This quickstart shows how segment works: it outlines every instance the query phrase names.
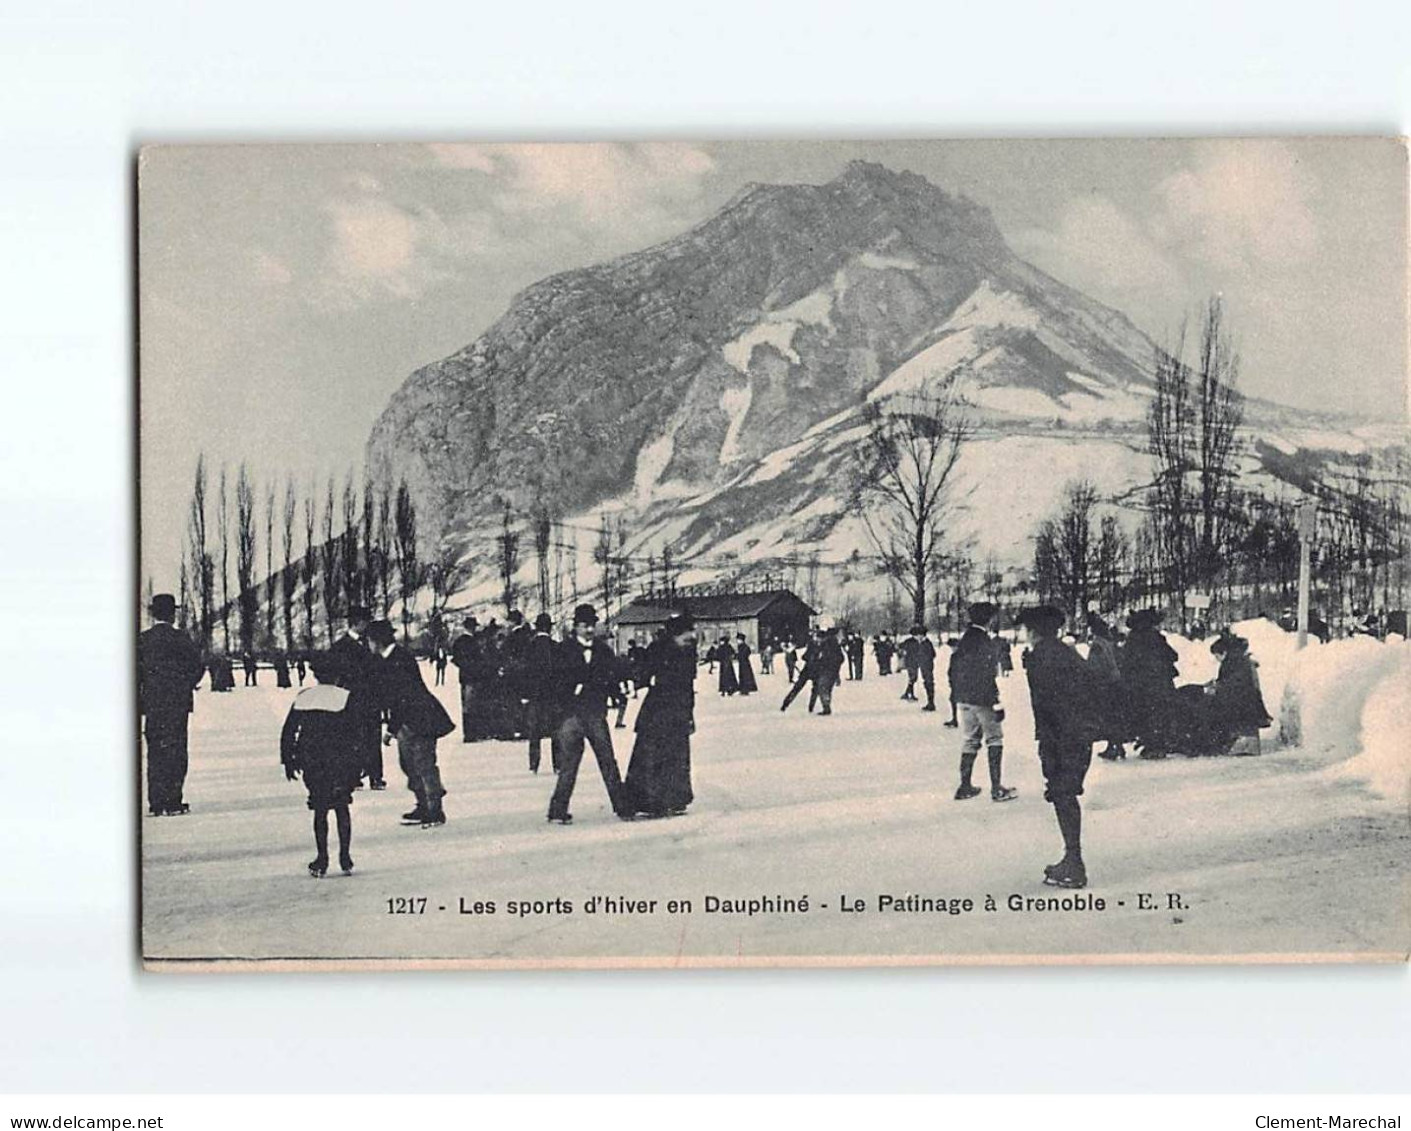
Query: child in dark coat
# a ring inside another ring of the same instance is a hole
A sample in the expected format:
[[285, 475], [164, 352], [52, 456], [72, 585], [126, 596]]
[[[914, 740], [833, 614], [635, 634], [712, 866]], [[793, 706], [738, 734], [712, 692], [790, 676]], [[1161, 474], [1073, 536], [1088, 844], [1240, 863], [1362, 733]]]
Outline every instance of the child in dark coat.
[[314, 657], [312, 664], [316, 684], [298, 693], [284, 724], [281, 739], [281, 758], [288, 781], [301, 775], [308, 794], [308, 806], [312, 813], [317, 856], [308, 866], [311, 876], [324, 877], [328, 867], [328, 815], [331, 810], [336, 818], [340, 846], [339, 863], [344, 874], [350, 874], [354, 866], [350, 853], [352, 792], [360, 778], [358, 749], [347, 708], [350, 692], [332, 682], [337, 673], [325, 654]]

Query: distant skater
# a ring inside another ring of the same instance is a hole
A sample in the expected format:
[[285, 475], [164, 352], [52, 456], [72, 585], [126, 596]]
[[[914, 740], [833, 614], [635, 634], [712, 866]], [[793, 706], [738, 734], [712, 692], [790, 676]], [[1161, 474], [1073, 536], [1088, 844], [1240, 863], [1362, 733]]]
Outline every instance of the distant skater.
[[726, 637], [721, 637], [716, 649], [716, 656], [719, 663], [719, 672], [718, 689], [721, 696], [732, 696], [739, 691], [739, 685], [734, 666], [734, 651]]
[[325, 655], [316, 656], [312, 665], [316, 684], [299, 692], [284, 722], [281, 738], [281, 759], [288, 781], [301, 776], [308, 795], [308, 808], [312, 811], [316, 858], [307, 865], [311, 875], [321, 878], [328, 872], [328, 814], [334, 813], [339, 839], [339, 865], [344, 875], [352, 873], [354, 864], [350, 854], [352, 792], [363, 768], [352, 719], [347, 709], [352, 693], [332, 681], [339, 672], [338, 664]]
[[739, 693], [744, 697], [758, 691], [758, 686], [755, 674], [750, 660], [751, 652], [745, 636], [741, 633], [736, 636], [735, 654], [737, 666], [737, 681]]

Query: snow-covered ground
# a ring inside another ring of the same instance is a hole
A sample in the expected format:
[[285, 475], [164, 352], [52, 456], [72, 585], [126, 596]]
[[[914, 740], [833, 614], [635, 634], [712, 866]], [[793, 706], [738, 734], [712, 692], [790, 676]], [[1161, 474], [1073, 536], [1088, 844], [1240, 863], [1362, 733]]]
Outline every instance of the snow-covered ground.
[[[759, 696], [721, 700], [703, 668], [694, 745], [695, 806], [684, 818], [626, 824], [612, 818], [591, 756], [584, 759], [570, 827], [548, 826], [543, 817], [553, 779], [528, 773], [523, 743], [440, 744], [449, 825], [433, 832], [399, 825], [410, 803], [390, 752], [387, 793], [359, 793], [353, 808], [355, 875], [314, 881], [305, 871], [313, 845], [301, 785], [285, 782], [278, 760], [278, 731], [293, 692], [275, 689], [267, 672], [260, 688], [199, 697], [192, 728], [191, 816], [143, 820], [145, 954], [153, 958], [209, 957], [715, 960], [867, 956], [899, 960], [1063, 956], [1404, 955], [1411, 940], [1411, 836], [1408, 832], [1406, 727], [1411, 648], [1365, 640], [1342, 641], [1295, 654], [1285, 633], [1258, 623], [1249, 628], [1271, 712], [1287, 697], [1300, 707], [1303, 746], [1282, 750], [1268, 730], [1264, 757], [1093, 763], [1085, 799], [1085, 843], [1091, 883], [1106, 910], [1009, 910], [1009, 900], [1058, 895], [1039, 882], [1042, 865], [1060, 856], [1058, 835], [1042, 793], [1022, 672], [1003, 681], [1007, 718], [1006, 780], [1021, 791], [1017, 803], [954, 802], [959, 738], [942, 720], [898, 699], [903, 680], [876, 676], [840, 686], [832, 719], [809, 716], [801, 701], [781, 717], [782, 675], [762, 676]], [[748, 915], [705, 911], [708, 898], [808, 897], [807, 913]], [[911, 894], [975, 901], [975, 911], [958, 913], [878, 911], [878, 896]], [[587, 913], [584, 901], [597, 894], [658, 901], [654, 913]], [[1204, 646], [1178, 641], [1184, 678], [1207, 679], [1214, 669]], [[508, 902], [571, 900], [574, 911], [511, 915]], [[388, 899], [422, 898], [425, 914], [389, 914]], [[496, 914], [460, 914], [461, 902], [495, 901]], [[625, 770], [633, 732], [620, 729], [614, 737]], [[454, 683], [438, 690], [458, 719]], [[669, 912], [671, 899], [692, 901], [691, 914]], [[1158, 909], [1137, 910], [1143, 892]]]

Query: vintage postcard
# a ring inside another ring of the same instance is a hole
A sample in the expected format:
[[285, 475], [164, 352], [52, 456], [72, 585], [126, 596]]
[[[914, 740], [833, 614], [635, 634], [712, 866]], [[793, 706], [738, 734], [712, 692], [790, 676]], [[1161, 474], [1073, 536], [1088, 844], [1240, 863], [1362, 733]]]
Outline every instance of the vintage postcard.
[[151, 969], [856, 965], [972, 963], [1405, 961], [1411, 945], [1408, 369], [1407, 146], [1399, 138], [154, 146], [138, 156], [141, 595], [137, 644], [141, 953]]

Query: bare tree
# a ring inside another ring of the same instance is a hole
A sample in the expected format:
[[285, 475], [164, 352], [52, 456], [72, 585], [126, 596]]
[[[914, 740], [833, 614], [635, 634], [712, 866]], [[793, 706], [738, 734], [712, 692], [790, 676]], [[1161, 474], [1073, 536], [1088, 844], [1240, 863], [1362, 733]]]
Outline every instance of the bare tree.
[[393, 492], [389, 480], [384, 479], [378, 490], [376, 552], [375, 558], [378, 599], [381, 613], [384, 618], [389, 615], [391, 606], [391, 580], [394, 558]]
[[340, 571], [345, 603], [360, 603], [363, 594], [362, 555], [360, 549], [360, 533], [358, 499], [353, 472], [350, 468], [344, 480], [341, 498]]
[[189, 633], [191, 625], [190, 620], [190, 609], [191, 593], [190, 576], [186, 557], [183, 553], [179, 571], [179, 592], [177, 616], [177, 627], [184, 633]]
[[1240, 360], [1225, 325], [1222, 300], [1218, 296], [1209, 299], [1202, 324], [1196, 385], [1197, 405], [1196, 419], [1195, 472], [1199, 516], [1196, 561], [1198, 582], [1207, 590], [1214, 591], [1231, 546], [1231, 502], [1237, 473], [1238, 431], [1243, 421], [1243, 398], [1237, 389]]
[[277, 605], [276, 601], [278, 581], [274, 566], [275, 554], [276, 495], [272, 479], [266, 486], [264, 513], [265, 519], [264, 529], [265, 569], [264, 587], [265, 597], [265, 636], [270, 648], [278, 648], [276, 625]]
[[549, 508], [541, 499], [536, 505], [533, 517], [533, 535], [538, 574], [538, 596], [540, 610], [546, 610], [551, 607], [550, 566], [550, 550], [553, 538], [554, 523]]
[[451, 541], [445, 541], [436, 554], [425, 566], [426, 581], [431, 591], [431, 607], [428, 614], [428, 620], [439, 622], [451, 599], [464, 588], [472, 573], [472, 564], [464, 560], [460, 548]]
[[519, 565], [519, 533], [512, 528], [512, 513], [509, 502], [503, 504], [501, 533], [496, 536], [497, 562], [502, 587], [501, 598], [506, 614], [517, 607], [517, 586], [515, 581]]
[[305, 551], [301, 565], [303, 620], [303, 640], [305, 649], [312, 649], [314, 645], [315, 621], [316, 585], [318, 578], [318, 555], [315, 541], [316, 519], [315, 485], [310, 483], [309, 493], [305, 496], [303, 509]]
[[408, 640], [417, 593], [422, 584], [422, 569], [419, 554], [415, 505], [406, 483], [402, 481], [396, 491], [394, 522], [394, 552], [399, 583], [399, 594], [402, 604], [403, 639]]
[[208, 538], [207, 509], [207, 475], [203, 453], [198, 456], [189, 511], [188, 536], [190, 567], [198, 605], [197, 641], [204, 656], [211, 652], [214, 612], [214, 566]]
[[226, 469], [222, 466], [219, 480], [218, 517], [218, 534], [220, 550], [220, 614], [223, 638], [223, 650], [228, 655], [231, 649], [230, 626], [229, 558], [230, 536], [230, 521]]
[[375, 540], [376, 534], [376, 488], [370, 471], [365, 469], [361, 497], [361, 570], [362, 585], [360, 595], [361, 602], [370, 608], [376, 604], [377, 590], [377, 570]]
[[281, 588], [285, 649], [291, 654], [294, 650], [293, 606], [297, 588], [297, 578], [294, 566], [294, 550], [295, 530], [298, 502], [293, 477], [289, 476], [286, 483], [283, 505], [281, 532], [282, 536], [283, 566], [281, 574]]
[[254, 651], [254, 638], [258, 613], [258, 591], [255, 580], [256, 556], [255, 498], [253, 485], [244, 462], [238, 468], [236, 491], [237, 602], [239, 638], [242, 655]]
[[327, 482], [323, 508], [322, 537], [320, 549], [323, 600], [327, 637], [330, 647], [336, 638], [340, 609], [341, 575], [341, 560], [335, 531], [337, 522], [335, 481], [331, 475]]
[[896, 580], [911, 598], [915, 621], [925, 623], [928, 581], [941, 553], [955, 466], [971, 430], [963, 402], [957, 395], [957, 379], [953, 373], [937, 389], [900, 404], [895, 400], [884, 406], [870, 401], [863, 414], [869, 431], [857, 447], [851, 502], [875, 550], [881, 573]]
[[1192, 437], [1194, 410], [1191, 402], [1190, 371], [1183, 361], [1185, 332], [1183, 327], [1174, 350], [1157, 349], [1155, 373], [1155, 392], [1147, 417], [1148, 448], [1153, 460], [1153, 483], [1148, 493], [1152, 543], [1161, 574], [1161, 588], [1184, 610], [1185, 597], [1191, 586], [1195, 554], [1194, 517], [1186, 478], [1194, 462]]
[[600, 515], [600, 523], [593, 549], [593, 559], [600, 569], [600, 583], [599, 587], [604, 614], [604, 619], [609, 619], [609, 612], [615, 592], [616, 575], [613, 564], [613, 534], [606, 513]]

